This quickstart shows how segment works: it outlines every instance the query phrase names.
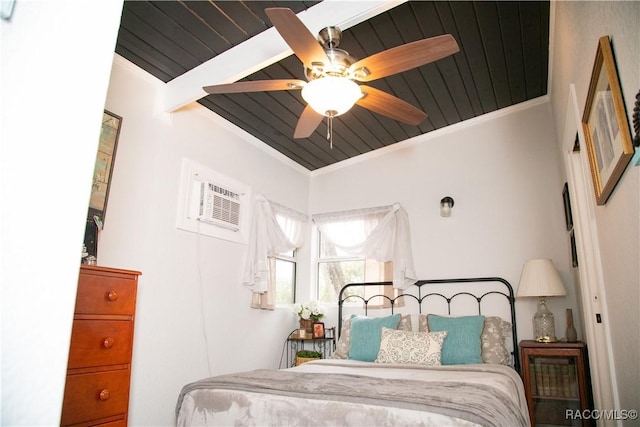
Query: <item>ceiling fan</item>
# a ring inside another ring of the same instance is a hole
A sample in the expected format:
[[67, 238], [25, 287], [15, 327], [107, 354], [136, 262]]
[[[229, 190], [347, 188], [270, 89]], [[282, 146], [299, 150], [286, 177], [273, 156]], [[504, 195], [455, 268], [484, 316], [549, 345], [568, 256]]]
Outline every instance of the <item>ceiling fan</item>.
[[458, 52], [459, 48], [454, 38], [448, 34], [420, 40], [401, 45], [358, 60], [345, 51], [337, 48], [341, 39], [341, 31], [336, 27], [327, 27], [321, 30], [317, 40], [291, 9], [285, 8], [266, 8], [265, 12], [278, 32], [304, 65], [307, 82], [296, 79], [286, 79], [247, 81], [202, 87], [208, 94], [223, 94], [249, 92], [288, 90], [301, 90], [302, 97], [308, 104], [303, 111], [295, 129], [294, 138], [307, 138], [314, 132], [324, 117], [328, 118], [328, 140], [331, 133], [332, 119], [346, 112], [355, 104], [398, 121], [416, 126], [426, 118], [427, 114], [405, 101], [379, 89], [355, 82], [368, 82], [412, 69], [435, 61]]

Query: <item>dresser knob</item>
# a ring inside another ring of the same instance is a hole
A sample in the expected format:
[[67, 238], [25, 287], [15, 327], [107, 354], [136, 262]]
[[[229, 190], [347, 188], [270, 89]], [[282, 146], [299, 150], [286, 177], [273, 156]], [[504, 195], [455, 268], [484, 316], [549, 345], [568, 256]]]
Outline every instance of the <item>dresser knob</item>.
[[118, 296], [117, 292], [112, 290], [113, 291], [109, 291], [108, 296], [109, 301], [115, 302], [118, 298]]
[[101, 401], [105, 401], [109, 399], [110, 397], [110, 393], [108, 389], [103, 389], [99, 394], [99, 398]]
[[108, 337], [104, 339], [103, 344], [104, 348], [109, 349], [113, 347], [115, 341], [114, 338], [110, 337]]

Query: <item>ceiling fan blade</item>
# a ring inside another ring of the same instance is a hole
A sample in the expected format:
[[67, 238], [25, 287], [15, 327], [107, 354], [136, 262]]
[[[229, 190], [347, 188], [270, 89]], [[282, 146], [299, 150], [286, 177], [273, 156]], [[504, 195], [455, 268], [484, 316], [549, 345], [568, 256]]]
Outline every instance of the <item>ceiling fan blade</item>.
[[271, 21], [273, 25], [293, 51], [306, 67], [311, 68], [312, 63], [327, 64], [331, 63], [328, 56], [317, 40], [290, 8], [266, 8], [265, 12]]
[[[351, 65], [350, 69], [354, 74], [355, 79], [361, 81], [366, 82], [378, 79], [402, 72], [436, 61], [459, 51], [459, 47], [453, 36], [446, 34], [401, 45], [378, 53], [362, 59]], [[366, 72], [358, 71], [366, 68]]]
[[279, 80], [268, 80], [246, 81], [237, 82], [233, 83], [208, 86], [203, 87], [204, 91], [210, 94], [220, 94], [237, 93], [250, 92], [267, 91], [290, 90], [295, 90], [302, 89], [306, 83], [306, 81], [294, 79], [281, 79]]
[[306, 138], [310, 136], [315, 130], [323, 119], [325, 117], [319, 114], [308, 105], [307, 105], [304, 110], [297, 124], [294, 134], [294, 138]]
[[356, 102], [357, 105], [393, 119], [414, 126], [416, 126], [427, 118], [427, 114], [421, 110], [403, 100], [388, 93], [366, 85], [359, 85], [364, 95], [364, 96]]

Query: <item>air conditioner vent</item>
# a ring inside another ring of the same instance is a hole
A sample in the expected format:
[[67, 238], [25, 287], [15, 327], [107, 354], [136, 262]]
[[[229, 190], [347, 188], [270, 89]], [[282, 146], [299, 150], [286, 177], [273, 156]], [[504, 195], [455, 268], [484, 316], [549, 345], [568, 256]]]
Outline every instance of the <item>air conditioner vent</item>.
[[240, 195], [232, 191], [211, 183], [207, 183], [209, 189], [207, 201], [207, 207], [204, 213], [210, 213], [210, 216], [205, 219], [219, 222], [233, 226], [237, 229], [239, 227], [241, 206]]

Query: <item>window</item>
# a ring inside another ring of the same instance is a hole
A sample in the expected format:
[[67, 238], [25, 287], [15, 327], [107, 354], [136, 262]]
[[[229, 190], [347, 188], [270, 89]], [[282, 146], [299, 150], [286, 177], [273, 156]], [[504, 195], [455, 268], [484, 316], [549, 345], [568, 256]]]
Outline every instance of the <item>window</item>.
[[254, 206], [252, 224], [248, 245], [247, 262], [242, 283], [253, 291], [251, 304], [251, 308], [272, 310], [276, 307], [278, 295], [277, 282], [280, 281], [282, 290], [280, 298], [287, 303], [293, 302], [293, 295], [295, 291], [296, 262], [294, 250], [302, 245], [305, 224], [308, 220], [307, 216], [266, 199], [263, 195], [258, 195]]
[[403, 289], [416, 282], [411, 245], [409, 221], [406, 212], [397, 202], [395, 205], [312, 215], [313, 221], [319, 231], [318, 280], [318, 298], [326, 302], [336, 301], [341, 287], [346, 283], [368, 281], [386, 281], [392, 278], [394, 288]]
[[[411, 245], [409, 221], [405, 210], [397, 203], [393, 205], [339, 212], [312, 215], [313, 222], [319, 230], [318, 283], [318, 298], [328, 302], [337, 300], [340, 289], [345, 283], [356, 281], [380, 281], [392, 277], [394, 289], [403, 289], [416, 282]], [[368, 259], [377, 260], [373, 266]]]
[[[314, 220], [318, 226], [318, 300], [325, 303], [336, 303], [341, 289], [345, 285], [351, 283], [391, 281], [393, 277], [392, 261], [383, 262], [374, 259], [368, 254], [376, 252], [365, 248], [368, 238], [389, 213], [393, 207], [383, 207], [316, 216]], [[388, 300], [382, 298], [378, 301], [374, 300], [368, 307], [388, 307]], [[376, 287], [367, 289], [368, 295], [358, 295], [364, 298], [383, 293], [382, 289]], [[389, 297], [393, 298], [396, 294], [395, 290], [390, 290]], [[352, 292], [357, 292], [355, 287]], [[363, 288], [358, 291], [364, 292]]]
[[391, 280], [391, 262], [384, 263], [371, 259], [367, 259], [363, 256], [352, 256], [341, 250], [333, 244], [319, 231], [319, 252], [317, 276], [318, 278], [318, 300], [325, 303], [337, 303], [339, 292], [343, 286], [349, 283], [384, 281]]
[[[295, 301], [296, 279], [296, 250], [294, 249], [289, 251], [281, 253], [273, 257], [271, 266], [274, 272], [276, 295], [276, 304], [293, 304]], [[297, 239], [296, 234], [300, 232], [300, 228], [292, 217], [298, 217], [289, 210], [277, 205], [273, 207], [278, 224], [289, 239], [293, 240]]]
[[275, 272], [276, 290], [276, 304], [294, 304], [296, 281], [296, 251], [293, 250], [286, 253], [275, 256], [272, 260], [273, 261], [272, 265]]

